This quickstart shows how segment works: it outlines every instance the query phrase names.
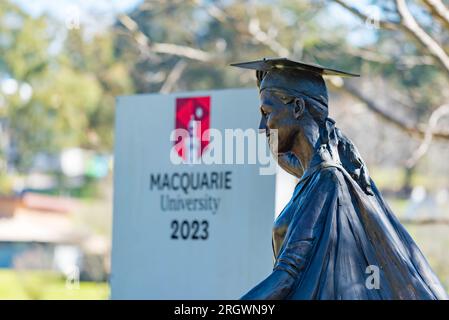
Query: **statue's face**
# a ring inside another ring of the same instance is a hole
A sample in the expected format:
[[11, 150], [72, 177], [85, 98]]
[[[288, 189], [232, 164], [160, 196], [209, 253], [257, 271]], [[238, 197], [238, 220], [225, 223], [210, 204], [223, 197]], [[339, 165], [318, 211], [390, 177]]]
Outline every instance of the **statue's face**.
[[277, 130], [278, 140], [278, 147], [277, 153], [283, 153], [291, 151], [295, 138], [300, 129], [300, 124], [294, 113], [294, 108], [295, 98], [284, 91], [280, 89], [276, 89], [266, 88], [260, 94], [260, 98], [261, 104], [260, 108], [261, 112], [261, 120], [259, 129], [265, 131], [272, 151], [276, 153], [273, 136]]

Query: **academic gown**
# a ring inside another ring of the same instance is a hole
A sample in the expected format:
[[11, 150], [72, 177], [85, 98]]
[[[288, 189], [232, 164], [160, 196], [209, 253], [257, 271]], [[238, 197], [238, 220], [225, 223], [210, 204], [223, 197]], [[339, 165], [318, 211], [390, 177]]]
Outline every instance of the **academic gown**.
[[354, 299], [448, 299], [447, 294], [418, 247], [387, 205], [373, 182], [371, 183], [374, 196], [367, 195], [339, 163], [331, 161], [322, 161], [306, 171], [294, 190], [292, 198], [275, 222], [273, 234], [273, 246], [275, 258], [274, 270], [284, 270], [296, 279], [287, 299], [323, 299], [327, 300]]

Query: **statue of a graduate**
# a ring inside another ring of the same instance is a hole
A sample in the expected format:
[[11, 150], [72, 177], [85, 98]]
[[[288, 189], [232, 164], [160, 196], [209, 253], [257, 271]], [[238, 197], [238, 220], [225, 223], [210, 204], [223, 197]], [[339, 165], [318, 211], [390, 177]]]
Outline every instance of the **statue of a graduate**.
[[[260, 129], [265, 131], [272, 151], [277, 157], [282, 168], [300, 178], [290, 201], [274, 223], [273, 235], [274, 267], [270, 275], [242, 297], [242, 299], [447, 299], [446, 292], [416, 244], [392, 212], [369, 176], [366, 166], [352, 143], [335, 126], [335, 122], [328, 117], [328, 94], [322, 75], [356, 76], [349, 73], [286, 59], [264, 59], [256, 61], [233, 64], [234, 66], [256, 70], [261, 103], [260, 107], [262, 116]], [[368, 280], [370, 276], [378, 276], [378, 283]], [[277, 139], [272, 138], [276, 131]]]

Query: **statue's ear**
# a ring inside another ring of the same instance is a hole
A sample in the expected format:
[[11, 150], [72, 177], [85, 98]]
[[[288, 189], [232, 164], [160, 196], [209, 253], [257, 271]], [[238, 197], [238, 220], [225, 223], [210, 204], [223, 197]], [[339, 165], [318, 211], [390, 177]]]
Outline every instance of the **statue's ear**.
[[305, 107], [305, 102], [303, 98], [297, 97], [294, 101], [294, 115], [296, 119], [298, 119], [303, 115]]

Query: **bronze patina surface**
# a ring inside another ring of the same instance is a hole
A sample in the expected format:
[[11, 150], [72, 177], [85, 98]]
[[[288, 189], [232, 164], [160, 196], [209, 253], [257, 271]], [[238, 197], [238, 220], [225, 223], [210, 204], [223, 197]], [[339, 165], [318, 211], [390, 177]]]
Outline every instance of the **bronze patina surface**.
[[[266, 132], [272, 153], [276, 156], [281, 167], [300, 179], [290, 201], [276, 220], [273, 229], [273, 249], [275, 261], [272, 273], [242, 297], [244, 299], [447, 299], [446, 292], [416, 244], [388, 206], [370, 176], [366, 166], [354, 144], [335, 127], [335, 122], [328, 117], [328, 94], [322, 75], [357, 76], [349, 73], [316, 65], [279, 58], [239, 63], [234, 66], [256, 70], [260, 97], [261, 120], [259, 129]], [[372, 270], [378, 270], [379, 284], [366, 282]], [[277, 132], [277, 144], [270, 138]]]

